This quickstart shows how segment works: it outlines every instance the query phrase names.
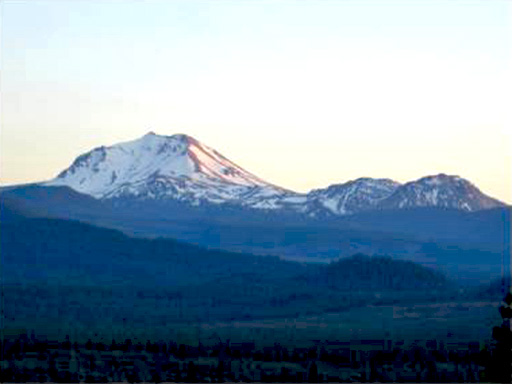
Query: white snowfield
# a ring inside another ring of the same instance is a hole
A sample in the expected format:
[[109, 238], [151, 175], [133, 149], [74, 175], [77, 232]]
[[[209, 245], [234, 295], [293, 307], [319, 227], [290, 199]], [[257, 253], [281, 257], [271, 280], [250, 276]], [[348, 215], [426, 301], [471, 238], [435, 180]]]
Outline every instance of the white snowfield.
[[53, 179], [41, 184], [47, 186], [67, 186], [79, 192], [101, 199], [110, 199], [126, 197], [142, 199], [174, 199], [194, 205], [205, 203], [221, 204], [226, 203], [257, 209], [275, 210], [283, 209], [315, 216], [323, 214], [344, 215], [371, 209], [425, 206], [437, 206], [471, 211], [504, 205], [502, 203], [483, 194], [468, 181], [456, 176], [439, 175], [426, 177], [403, 185], [390, 179], [361, 178], [341, 184], [332, 185], [324, 189], [316, 189], [306, 194], [297, 193], [269, 183], [240, 167], [211, 148], [184, 134], [164, 136], [150, 132], [139, 139], [106, 147], [100, 147], [78, 157], [70, 167]]
[[166, 196], [186, 200], [206, 200], [216, 204], [235, 199], [254, 190], [261, 190], [261, 195], [273, 195], [283, 193], [284, 190], [265, 182], [227, 159], [214, 150], [186, 135], [161, 136], [153, 133], [149, 133], [139, 139], [107, 147], [99, 147], [77, 158], [73, 164], [56, 178], [44, 184], [49, 186], [66, 185], [79, 192], [101, 199], [128, 196], [136, 196], [150, 198], [161, 198]]

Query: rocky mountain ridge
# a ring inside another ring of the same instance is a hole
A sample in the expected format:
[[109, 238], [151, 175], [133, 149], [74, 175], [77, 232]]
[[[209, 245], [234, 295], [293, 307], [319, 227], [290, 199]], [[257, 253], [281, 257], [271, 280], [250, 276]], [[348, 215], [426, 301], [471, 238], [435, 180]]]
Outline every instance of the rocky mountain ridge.
[[54, 179], [40, 184], [44, 186], [65, 186], [98, 199], [172, 199], [192, 205], [215, 204], [227, 204], [261, 210], [285, 210], [301, 213], [312, 217], [339, 216], [372, 210], [426, 207], [436, 207], [461, 210], [472, 212], [506, 205], [484, 194], [470, 182], [460, 177], [442, 174], [426, 177], [403, 184], [387, 179], [361, 178], [304, 193], [297, 193], [269, 183], [232, 162], [215, 150], [184, 134], [164, 136], [150, 132], [139, 139], [106, 147], [102, 146], [78, 157], [71, 166], [62, 172]]

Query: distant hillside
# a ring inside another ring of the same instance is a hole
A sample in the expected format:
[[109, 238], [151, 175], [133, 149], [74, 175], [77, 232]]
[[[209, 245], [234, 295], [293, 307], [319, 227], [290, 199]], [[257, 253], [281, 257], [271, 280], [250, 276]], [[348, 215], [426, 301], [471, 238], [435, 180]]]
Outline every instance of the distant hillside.
[[38, 218], [21, 220], [10, 223], [3, 223], [0, 235], [2, 249], [4, 281], [8, 283], [12, 281], [45, 281], [51, 277], [53, 282], [91, 285], [111, 284], [131, 286], [163, 286], [170, 287], [182, 284], [192, 284], [205, 279], [256, 270], [265, 275], [277, 270], [280, 276], [286, 276], [301, 269], [298, 263], [281, 261], [276, 257], [262, 257], [206, 249], [168, 239], [138, 239], [129, 237], [116, 230], [105, 229], [82, 223], [71, 221]]
[[18, 187], [3, 188], [0, 192], [0, 220], [4, 222], [26, 217], [61, 217], [68, 220], [73, 219], [87, 219], [100, 215], [104, 216], [110, 213], [109, 207], [93, 197], [80, 193], [68, 187], [44, 187], [34, 184]]
[[460, 279], [464, 283], [478, 284], [483, 278], [497, 278], [501, 273], [503, 254], [510, 253], [510, 208], [502, 208], [473, 212], [442, 208], [414, 208], [374, 211], [340, 217], [317, 219], [307, 218], [292, 212], [288, 213], [248, 209], [229, 205], [217, 205], [193, 206], [171, 200], [159, 201], [140, 201], [136, 199], [98, 200], [65, 187], [44, 187], [33, 185], [1, 191], [0, 196], [0, 220], [4, 223], [25, 217], [49, 217], [79, 220], [103, 227], [118, 229], [130, 235], [141, 237], [166, 237], [205, 247], [252, 254], [277, 256], [290, 260], [305, 262], [325, 262], [359, 253], [371, 255], [389, 255], [396, 259], [411, 260], [426, 266], [437, 266], [454, 278]]
[[404, 290], [438, 289], [446, 286], [448, 282], [445, 276], [441, 273], [409, 261], [394, 260], [389, 257], [371, 257], [361, 254], [357, 254], [352, 257], [331, 263], [324, 268], [319, 269], [318, 274], [310, 274], [305, 276], [309, 284], [317, 286], [340, 290], [356, 290], [360, 291], [377, 289]]
[[450, 296], [453, 292], [451, 283], [441, 274], [413, 263], [406, 263], [384, 258], [357, 257], [328, 265], [303, 264], [281, 260], [276, 257], [266, 257], [206, 249], [167, 239], [140, 239], [128, 237], [117, 231], [104, 229], [81, 223], [52, 219], [27, 219], [3, 224], [0, 239], [2, 262], [2, 280], [4, 284], [6, 322], [7, 326], [72, 327], [80, 325], [86, 327], [99, 326], [106, 321], [115, 325], [128, 324], [155, 327], [177, 322], [284, 317], [343, 310], [373, 303], [384, 303], [430, 301]]

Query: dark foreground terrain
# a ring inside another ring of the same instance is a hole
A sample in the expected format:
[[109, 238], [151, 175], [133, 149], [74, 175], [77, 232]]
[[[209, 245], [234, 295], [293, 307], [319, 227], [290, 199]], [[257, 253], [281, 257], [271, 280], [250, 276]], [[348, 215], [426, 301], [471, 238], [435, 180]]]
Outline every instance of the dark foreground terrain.
[[[499, 279], [466, 285], [452, 278], [435, 264], [430, 267], [389, 255], [373, 256], [358, 254], [325, 264], [304, 263], [266, 256], [204, 248], [169, 239], [149, 239], [129, 237], [120, 232], [69, 220], [14, 216], [3, 222], [0, 233], [1, 249], [2, 331], [1, 382], [158, 382], [162, 381], [199, 382], [249, 381], [256, 382], [317, 382], [334, 381], [445, 382], [510, 381], [510, 310], [500, 309], [500, 303], [510, 283]], [[461, 252], [470, 264], [483, 255]]]
[[287, 347], [277, 344], [259, 349], [252, 342], [203, 344], [193, 346], [171, 342], [146, 342], [127, 340], [122, 341], [73, 343], [68, 340], [59, 342], [42, 340], [25, 335], [7, 335], [2, 346], [3, 353], [0, 382], [8, 382], [172, 382], [405, 382], [463, 382], [502, 381], [505, 364], [494, 347], [473, 342], [462, 344], [431, 340], [409, 344], [387, 340], [355, 340], [343, 342], [319, 342], [309, 347]]

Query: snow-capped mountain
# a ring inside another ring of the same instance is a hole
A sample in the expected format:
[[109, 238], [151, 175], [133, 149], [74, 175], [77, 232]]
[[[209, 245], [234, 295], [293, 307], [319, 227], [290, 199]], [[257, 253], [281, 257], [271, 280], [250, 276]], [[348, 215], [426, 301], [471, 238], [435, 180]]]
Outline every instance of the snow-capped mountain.
[[315, 205], [326, 209], [332, 213], [338, 215], [350, 214], [374, 208], [382, 201], [392, 195], [399, 187], [400, 183], [387, 179], [360, 178], [341, 184], [335, 184], [323, 189], [316, 189], [309, 192], [308, 197], [310, 204], [314, 202]]
[[335, 184], [323, 189], [316, 189], [303, 196], [285, 196], [275, 205], [292, 207], [295, 211], [301, 212], [313, 217], [349, 215], [371, 210], [394, 209], [433, 207], [462, 210], [470, 212], [504, 206], [505, 204], [484, 194], [470, 182], [457, 176], [439, 175], [429, 176], [404, 184], [388, 179], [361, 178], [341, 184]]
[[361, 178], [341, 184], [335, 184], [323, 189], [315, 189], [306, 194], [294, 192], [267, 182], [240, 167], [213, 149], [186, 135], [161, 136], [151, 132], [138, 139], [106, 147], [102, 146], [78, 157], [69, 168], [60, 173], [56, 178], [41, 184], [47, 186], [67, 186], [79, 192], [101, 199], [131, 198], [140, 199], [172, 199], [195, 205], [206, 203], [222, 204], [226, 203], [253, 209], [295, 212], [315, 217], [346, 215], [376, 209], [396, 209], [418, 207], [441, 207], [472, 211], [496, 207], [505, 205], [485, 195], [468, 181], [456, 176], [439, 175], [426, 177], [403, 185], [390, 179]]
[[501, 202], [482, 193], [478, 188], [468, 181], [460, 177], [443, 174], [432, 176], [428, 176], [412, 182], [409, 182], [396, 189], [394, 193], [387, 198], [379, 203], [378, 207], [384, 209], [394, 209], [424, 207], [438, 207], [463, 210], [466, 211], [474, 211], [504, 206]]
[[127, 197], [148, 198], [153, 199], [171, 198], [196, 204], [202, 201], [213, 203], [220, 203], [238, 200], [247, 195], [269, 195], [287, 193], [285, 190], [264, 181], [235, 164], [217, 152], [189, 136], [181, 134], [170, 136], [161, 136], [150, 132], [139, 139], [107, 147], [100, 147], [78, 157], [71, 166], [45, 185], [52, 186], [66, 185], [79, 192], [101, 199]]

